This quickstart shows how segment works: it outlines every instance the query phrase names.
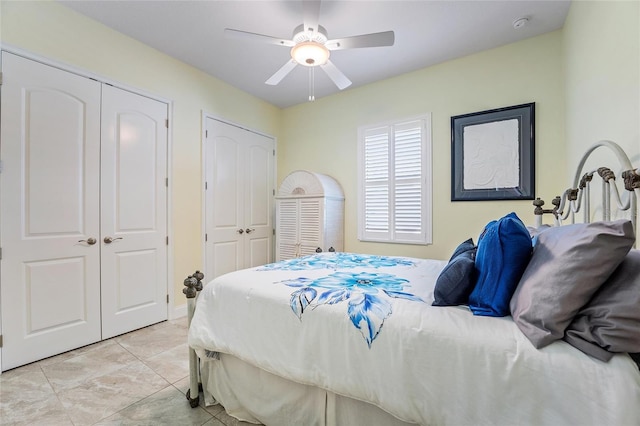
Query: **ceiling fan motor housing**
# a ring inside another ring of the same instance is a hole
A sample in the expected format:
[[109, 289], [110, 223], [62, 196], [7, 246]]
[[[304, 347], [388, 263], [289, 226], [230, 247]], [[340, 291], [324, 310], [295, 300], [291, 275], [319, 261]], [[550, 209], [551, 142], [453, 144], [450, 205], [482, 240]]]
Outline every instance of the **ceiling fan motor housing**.
[[297, 44], [303, 42], [310, 41], [319, 43], [324, 45], [327, 42], [328, 38], [326, 29], [320, 25], [318, 25], [317, 31], [313, 31], [313, 29], [306, 30], [303, 23], [294, 29], [293, 34], [292, 40]]
[[293, 40], [296, 44], [291, 48], [291, 58], [297, 63], [303, 66], [312, 67], [326, 64], [329, 58], [330, 53], [325, 44], [327, 40], [327, 34], [325, 29], [319, 25], [317, 31], [309, 31], [304, 29], [304, 24], [297, 26], [294, 31]]

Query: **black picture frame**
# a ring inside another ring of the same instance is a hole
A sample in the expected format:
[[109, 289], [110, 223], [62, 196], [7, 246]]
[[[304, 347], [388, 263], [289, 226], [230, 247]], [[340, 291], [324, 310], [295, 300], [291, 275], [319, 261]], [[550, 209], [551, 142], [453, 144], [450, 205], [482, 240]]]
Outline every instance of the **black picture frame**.
[[535, 193], [535, 102], [461, 115], [451, 117], [451, 201], [516, 200], [533, 200]]

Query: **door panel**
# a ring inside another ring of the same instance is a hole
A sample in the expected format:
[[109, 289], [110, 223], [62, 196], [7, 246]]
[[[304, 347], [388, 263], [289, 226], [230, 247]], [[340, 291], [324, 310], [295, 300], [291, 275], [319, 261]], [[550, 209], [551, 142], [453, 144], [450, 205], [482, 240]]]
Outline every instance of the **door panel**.
[[273, 227], [272, 223], [274, 194], [273, 165], [273, 153], [274, 145], [273, 140], [252, 132], [245, 132], [245, 157], [249, 170], [245, 170], [245, 202], [244, 219], [245, 227], [249, 232], [245, 233], [244, 256], [245, 260], [244, 267], [251, 267], [263, 265], [270, 262], [273, 258], [272, 253]]
[[102, 122], [101, 213], [101, 256], [102, 335], [104, 339], [167, 319], [167, 279], [166, 208], [167, 198], [166, 175], [167, 135], [166, 120], [168, 116], [167, 104], [110, 86], [103, 86]]
[[277, 201], [278, 209], [276, 217], [277, 222], [276, 227], [278, 230], [278, 236], [277, 240], [278, 248], [276, 251], [277, 255], [276, 261], [289, 259], [298, 257], [299, 253], [298, 237], [298, 206], [299, 200], [290, 199], [290, 200], [282, 199]]
[[0, 181], [0, 233], [3, 256], [0, 272], [3, 334], [2, 369], [5, 370], [100, 340], [100, 245], [87, 243], [88, 238], [99, 238], [100, 98], [100, 83], [8, 53], [2, 52], [3, 81], [0, 111], [2, 123], [0, 153], [4, 166]]
[[252, 238], [248, 243], [250, 246], [248, 250], [250, 258], [249, 258], [247, 267], [251, 267], [263, 265], [272, 262], [270, 257], [272, 240], [271, 238]]
[[[164, 165], [165, 159], [159, 159], [156, 150], [164, 146], [158, 146], [156, 138], [157, 119], [140, 114], [125, 111], [117, 115], [119, 129], [115, 141], [115, 163], [118, 167], [114, 174], [116, 181], [116, 193], [115, 197], [116, 209], [115, 232], [119, 233], [131, 231], [155, 231], [158, 226], [157, 221], [157, 209], [162, 207], [155, 202], [157, 192], [158, 176], [165, 177], [164, 171], [156, 168]], [[105, 143], [111, 143], [108, 139]]]
[[[115, 254], [116, 272], [115, 277], [117, 281], [115, 288], [117, 291], [116, 301], [117, 299], [116, 315], [126, 314], [128, 311], [154, 305], [156, 302], [156, 283], [159, 277], [155, 276], [157, 257], [157, 250], [141, 250], [137, 251], [121, 252]], [[147, 274], [154, 274], [150, 276]]]
[[273, 165], [274, 140], [270, 138], [211, 118], [206, 118], [207, 137], [205, 145], [205, 179], [206, 183], [205, 208], [205, 226], [207, 237], [205, 244], [205, 274], [211, 278], [239, 269], [269, 263], [272, 259], [272, 209], [274, 172]]
[[[85, 267], [84, 258], [78, 258], [54, 259], [24, 263], [24, 299], [28, 301], [25, 314], [26, 320], [26, 336], [30, 338], [39, 333], [46, 333], [86, 322], [88, 313], [84, 310], [86, 293], [84, 287]], [[57, 277], [57, 285], [51, 286], [51, 277]], [[66, 295], [63, 299], [59, 293]], [[55, 299], [57, 303], [52, 304]]]
[[212, 255], [210, 259], [215, 268], [216, 277], [242, 268], [242, 265], [238, 264], [241, 258], [240, 242], [230, 241], [232, 242], [219, 242], [214, 245]]
[[321, 236], [321, 224], [323, 215], [321, 201], [318, 199], [300, 199], [299, 226], [300, 255], [314, 254], [316, 249], [320, 246]]
[[[56, 90], [29, 87], [24, 91], [25, 114], [28, 119], [24, 129], [24, 163], [26, 223], [26, 236], [40, 236], [63, 233], [77, 235], [82, 233], [84, 207], [83, 193], [83, 181], [79, 173], [84, 173], [83, 160], [85, 141], [83, 134], [85, 116], [84, 112], [85, 102], [70, 94]], [[50, 129], [56, 129], [55, 138], [52, 143]]]

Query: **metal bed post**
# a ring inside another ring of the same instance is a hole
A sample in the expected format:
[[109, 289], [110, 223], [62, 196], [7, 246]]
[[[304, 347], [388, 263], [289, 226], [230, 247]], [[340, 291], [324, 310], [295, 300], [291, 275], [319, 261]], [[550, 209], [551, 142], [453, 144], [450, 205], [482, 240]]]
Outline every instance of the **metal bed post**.
[[[184, 285], [183, 292], [186, 296], [187, 300], [188, 316], [188, 327], [190, 328], [195, 309], [198, 292], [202, 290], [202, 280], [204, 276], [200, 271], [196, 271], [193, 275], [189, 275], [184, 281]], [[188, 349], [189, 357], [190, 387], [186, 394], [186, 397], [189, 401], [191, 407], [194, 408], [199, 405], [200, 377], [199, 378], [198, 358], [195, 350], [190, 347]], [[195, 397], [190, 397], [195, 394]]]

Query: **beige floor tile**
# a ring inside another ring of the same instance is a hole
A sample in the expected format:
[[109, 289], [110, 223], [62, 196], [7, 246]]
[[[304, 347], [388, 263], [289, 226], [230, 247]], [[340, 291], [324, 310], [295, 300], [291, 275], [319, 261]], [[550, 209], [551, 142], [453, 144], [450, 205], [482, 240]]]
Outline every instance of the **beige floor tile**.
[[89, 425], [114, 414], [135, 402], [147, 397], [169, 386], [168, 382], [156, 374], [140, 361], [120, 369], [85, 381], [73, 388], [64, 390], [58, 393], [59, 398], [75, 425]]
[[72, 425], [71, 420], [41, 370], [35, 371], [30, 367], [25, 373], [10, 372], [0, 375], [0, 425], [32, 425], [36, 424], [59, 425]]
[[209, 421], [202, 426], [226, 426], [223, 422], [214, 417]]
[[165, 323], [162, 327], [158, 326], [154, 326], [115, 338], [118, 344], [125, 348], [134, 355], [139, 358], [144, 360], [160, 353], [174, 348], [186, 342], [187, 336], [187, 330], [181, 326]]
[[241, 421], [235, 418], [228, 415], [225, 411], [221, 411], [216, 417], [218, 419], [222, 422], [227, 426], [255, 426], [255, 424], [243, 421]]
[[167, 321], [169, 323], [180, 326], [186, 329], [187, 327], [188, 329], [188, 320], [186, 316], [175, 319]]
[[184, 426], [191, 425], [202, 425], [214, 417], [200, 407], [191, 408], [181, 392], [172, 386], [170, 386], [132, 405], [112, 416], [98, 423], [101, 426], [112, 425], [161, 426], [165, 425], [169, 426], [178, 425]]
[[186, 377], [189, 375], [188, 346], [186, 342], [171, 349], [148, 358], [144, 360], [144, 363], [154, 370], [159, 375], [166, 379], [169, 383], [173, 383]]
[[76, 387], [85, 382], [91, 379], [102, 376], [121, 369], [125, 366], [139, 361], [138, 359], [122, 347], [111, 340], [111, 343], [97, 346], [87, 350], [74, 357], [66, 359], [60, 362], [44, 365], [42, 369], [56, 392]]
[[228, 416], [221, 405], [205, 407], [201, 396], [200, 406], [192, 409], [185, 395], [189, 387], [187, 337], [187, 322], [186, 317], [164, 322], [2, 373], [0, 377], [0, 425], [74, 426], [91, 425], [182, 425], [241, 426], [250, 425]]

